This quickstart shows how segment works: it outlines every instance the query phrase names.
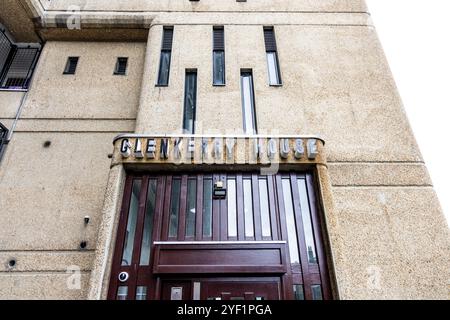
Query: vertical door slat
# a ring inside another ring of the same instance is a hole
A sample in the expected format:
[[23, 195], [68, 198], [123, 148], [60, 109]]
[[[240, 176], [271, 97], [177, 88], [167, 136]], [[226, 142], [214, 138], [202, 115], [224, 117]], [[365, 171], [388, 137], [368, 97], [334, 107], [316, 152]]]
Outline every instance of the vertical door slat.
[[148, 185], [149, 180], [147, 175], [142, 178], [141, 188], [139, 198], [138, 213], [137, 217], [134, 241], [131, 264], [132, 268], [132, 272], [130, 272], [129, 284], [128, 289], [128, 300], [134, 300], [136, 295], [136, 290], [138, 274], [138, 267], [140, 258], [142, 238], [144, 223], [146, 204]]
[[197, 177], [197, 185], [196, 206], [196, 214], [195, 235], [195, 240], [198, 241], [202, 240], [203, 234], [203, 178], [203, 174], [199, 174]]
[[316, 244], [316, 248], [318, 256], [319, 269], [321, 277], [322, 286], [322, 290], [324, 299], [332, 299], [328, 274], [328, 269], [326, 256], [324, 250], [324, 245], [325, 243], [324, 238], [323, 229], [321, 229], [321, 221], [318, 208], [320, 208], [316, 195], [314, 186], [313, 177], [311, 174], [306, 174], [308, 198], [310, 205], [313, 227], [314, 235], [314, 239]]
[[116, 238], [116, 245], [113, 260], [113, 266], [111, 272], [110, 282], [110, 286], [108, 294], [108, 299], [112, 300], [116, 299], [116, 296], [118, 288], [118, 282], [117, 277], [119, 273], [121, 266], [122, 254], [124, 243], [124, 239], [125, 235], [130, 202], [132, 189], [133, 177], [131, 176], [127, 176], [125, 184], [125, 189], [123, 197], [124, 200], [122, 206], [120, 214], [118, 232]]
[[165, 191], [163, 215], [163, 220], [161, 234], [161, 240], [163, 241], [167, 241], [168, 239], [169, 228], [170, 218], [170, 209], [171, 197], [171, 193], [173, 178], [170, 174], [166, 178], [166, 187]]

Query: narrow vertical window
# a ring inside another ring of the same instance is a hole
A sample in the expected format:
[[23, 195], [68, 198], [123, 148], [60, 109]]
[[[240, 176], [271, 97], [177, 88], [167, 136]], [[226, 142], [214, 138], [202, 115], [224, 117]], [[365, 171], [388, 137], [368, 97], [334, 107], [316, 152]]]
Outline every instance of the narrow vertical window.
[[158, 78], [157, 85], [162, 86], [167, 86], [169, 81], [170, 66], [171, 60], [172, 47], [173, 39], [173, 27], [164, 27], [163, 30], [162, 48], [161, 51], [160, 64]]
[[186, 71], [185, 84], [184, 112], [183, 123], [183, 129], [184, 133], [190, 134], [194, 134], [195, 130], [196, 103], [197, 95], [197, 71]]
[[255, 107], [254, 90], [253, 85], [253, 78], [252, 71], [248, 71], [243, 70], [241, 73], [241, 94], [242, 96], [244, 131], [247, 134], [256, 134], [257, 132], [256, 120]]
[[129, 207], [127, 224], [124, 244], [121, 265], [124, 266], [131, 266], [134, 243], [136, 229], [139, 207], [139, 200], [141, 189], [141, 180], [134, 180], [133, 182], [131, 198]]
[[225, 85], [225, 55], [224, 32], [224, 27], [223, 26], [219, 27], [214, 27], [213, 30], [213, 85]]
[[306, 182], [306, 180], [301, 178], [297, 180], [300, 199], [301, 212], [303, 223], [305, 238], [306, 246], [307, 250], [308, 262], [312, 264], [317, 264], [317, 259], [316, 246], [315, 246], [313, 229], [311, 217], [311, 210], [309, 204]]
[[172, 238], [177, 237], [178, 231], [179, 216], [180, 202], [181, 184], [181, 180], [179, 179], [173, 179], [172, 186], [171, 194], [169, 222], [169, 237]]
[[264, 35], [266, 50], [267, 63], [268, 67], [269, 83], [271, 85], [281, 85], [281, 78], [279, 65], [278, 58], [276, 41], [275, 37], [274, 28], [272, 27], [264, 27]]
[[304, 290], [303, 285], [295, 285], [293, 286], [294, 294], [294, 300], [305, 300], [304, 294]]
[[260, 210], [261, 214], [261, 218], [262, 236], [265, 237], [271, 237], [271, 227], [270, 216], [269, 203], [268, 190], [267, 179], [263, 178], [265, 179], [258, 179], [259, 187]]
[[203, 227], [202, 225], [203, 231], [203, 236], [206, 237], [211, 237], [212, 235], [212, 198], [213, 188], [212, 179], [204, 179], [203, 182], [203, 212], [202, 219]]
[[196, 179], [189, 179], [187, 187], [187, 198], [186, 215], [185, 213], [186, 220], [186, 224], [185, 237], [194, 237], [195, 233], [196, 213], [197, 188], [197, 183]]
[[148, 266], [150, 261], [151, 248], [152, 244], [153, 227], [153, 223], [155, 211], [156, 199], [157, 183], [157, 179], [150, 179], [148, 184], [147, 197], [146, 208], [144, 220], [144, 226], [142, 240], [140, 258], [140, 266]]
[[236, 189], [236, 180], [234, 179], [228, 179], [227, 181], [228, 197], [227, 195], [228, 217], [228, 236], [231, 237], [237, 237], [237, 212], [236, 208], [237, 204]]
[[79, 59], [79, 57], [69, 57], [67, 61], [66, 66], [63, 73], [66, 75], [73, 75], [75, 74]]
[[128, 58], [124, 57], [119, 57], [117, 60], [114, 72], [114, 75], [126, 75], [127, 68], [128, 62]]
[[300, 263], [298, 242], [295, 217], [293, 203], [292, 192], [289, 178], [285, 179], [282, 179], [282, 183], [284, 206], [285, 212], [288, 237], [288, 241], [290, 257], [292, 267], [299, 270], [300, 268]]
[[248, 237], [254, 237], [254, 229], [253, 206], [252, 187], [252, 183], [251, 179], [243, 179], [243, 183], [244, 203], [244, 212], [245, 236]]

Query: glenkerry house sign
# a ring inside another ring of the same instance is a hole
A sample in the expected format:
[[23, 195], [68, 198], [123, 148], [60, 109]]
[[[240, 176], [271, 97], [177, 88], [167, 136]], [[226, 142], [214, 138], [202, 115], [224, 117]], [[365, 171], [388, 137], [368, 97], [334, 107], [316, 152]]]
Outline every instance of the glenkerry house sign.
[[274, 136], [252, 135], [233, 136], [179, 135], [147, 135], [125, 134], [114, 138], [114, 144], [115, 148], [114, 161], [118, 163], [191, 164], [260, 164], [285, 163], [289, 164], [300, 163], [325, 163], [325, 157], [323, 153], [324, 142], [321, 138], [313, 136]]

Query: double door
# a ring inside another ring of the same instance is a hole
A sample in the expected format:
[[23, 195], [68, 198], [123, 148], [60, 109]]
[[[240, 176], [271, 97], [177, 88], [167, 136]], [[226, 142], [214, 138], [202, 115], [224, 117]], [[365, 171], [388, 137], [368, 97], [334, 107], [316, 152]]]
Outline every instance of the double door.
[[[249, 297], [272, 299], [330, 299], [331, 295], [323, 231], [325, 227], [321, 215], [313, 173], [283, 172], [268, 177], [255, 172], [229, 172], [223, 173], [128, 175], [125, 186], [123, 202], [117, 234], [108, 299], [165, 299], [168, 293], [164, 286], [166, 279], [185, 279], [187, 274], [191, 274], [190, 281], [184, 282], [190, 288], [183, 291], [183, 298], [194, 299], [194, 285], [197, 293], [200, 282], [201, 298], [228, 298]], [[278, 289], [274, 290], [275, 282], [260, 281], [261, 277], [268, 278], [277, 277]], [[194, 282], [196, 275], [191, 275], [198, 271], [205, 279]], [[227, 278], [215, 283], [219, 291], [213, 291], [213, 279]], [[279, 265], [272, 268], [266, 263], [277, 264], [276, 259], [280, 259]], [[244, 261], [242, 266], [226, 263]], [[204, 250], [206, 243], [211, 254]], [[247, 280], [254, 277], [252, 284]]]

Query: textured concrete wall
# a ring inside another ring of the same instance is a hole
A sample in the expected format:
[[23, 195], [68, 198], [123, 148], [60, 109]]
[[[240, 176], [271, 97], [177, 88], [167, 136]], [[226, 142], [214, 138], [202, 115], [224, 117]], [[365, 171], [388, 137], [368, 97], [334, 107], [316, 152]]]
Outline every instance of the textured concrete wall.
[[[145, 50], [145, 43], [94, 43], [72, 42], [47, 42], [43, 50], [39, 63], [40, 67], [36, 70], [33, 89], [31, 90], [22, 114], [22, 118], [93, 119], [108, 119], [121, 120], [134, 119], [136, 115], [140, 93], [140, 84], [142, 77], [142, 67]], [[116, 63], [118, 57], [129, 57], [127, 76], [118, 76], [113, 74]], [[64, 75], [63, 72], [69, 56], [80, 57], [75, 75]]]
[[[68, 43], [61, 42], [46, 44], [37, 68], [32, 88], [27, 98], [13, 138], [0, 165], [0, 221], [0, 299], [61, 299], [65, 298], [74, 299], [86, 298], [98, 232], [111, 160], [107, 157], [112, 150], [112, 140], [117, 134], [134, 130], [140, 90], [145, 43]], [[23, 93], [0, 92], [0, 117], [9, 118], [14, 117]], [[123, 56], [130, 58], [127, 76], [113, 76], [116, 59]], [[75, 76], [64, 76], [63, 72], [68, 56], [81, 56]], [[66, 272], [72, 265], [80, 269], [80, 289], [71, 287], [71, 273]], [[79, 250], [80, 241], [87, 241], [87, 249]], [[13, 259], [17, 260], [14, 268], [8, 267], [8, 262]], [[84, 216], [90, 216], [90, 224], [85, 228]], [[13, 119], [3, 119], [4, 123], [10, 126]], [[52, 141], [49, 148], [43, 146], [45, 141]]]
[[[335, 26], [275, 25], [283, 84], [282, 88], [268, 86], [262, 25], [225, 25], [227, 87], [211, 87], [212, 23], [195, 25], [190, 19], [191, 25], [176, 25], [169, 88], [155, 87], [162, 30], [161, 26], [152, 27], [149, 36], [145, 84], [151, 90], [143, 91], [136, 131], [140, 133], [169, 132], [181, 132], [185, 69], [198, 68], [198, 86], [197, 133], [242, 133], [242, 119], [239, 74], [241, 68], [253, 68], [256, 97], [257, 120], [260, 133], [302, 134], [317, 134], [325, 138], [335, 207], [328, 227], [333, 243], [338, 288], [343, 299], [400, 298], [412, 299], [448, 297], [449, 238], [448, 229], [423, 161], [406, 117], [390, 71], [375, 31], [371, 26]], [[272, 24], [269, 18], [264, 24]]]
[[11, 91], [0, 91], [0, 118], [7, 119], [14, 119], [21, 102], [23, 96], [24, 96], [25, 92]]
[[8, 30], [12, 35], [16, 42], [39, 42], [40, 40], [34, 28], [34, 23], [30, 17], [30, 13], [27, 9], [27, 6], [23, 6], [23, 0], [2, 0], [0, 3], [0, 21]]
[[238, 2], [235, 0], [202, 0], [197, 2], [193, 2], [188, 0], [172, 0], [168, 1], [154, 0], [129, 0], [125, 2], [118, 0], [73, 0], [68, 4], [66, 0], [54, 0], [50, 1], [41, 1], [45, 9], [50, 10], [67, 10], [68, 5], [77, 5], [86, 11], [100, 10], [105, 11], [316, 11], [343, 12], [360, 12], [368, 10], [363, 0], [322, 0], [318, 1], [300, 0], [278, 0], [275, 2], [272, 0], [248, 0], [245, 2]]

